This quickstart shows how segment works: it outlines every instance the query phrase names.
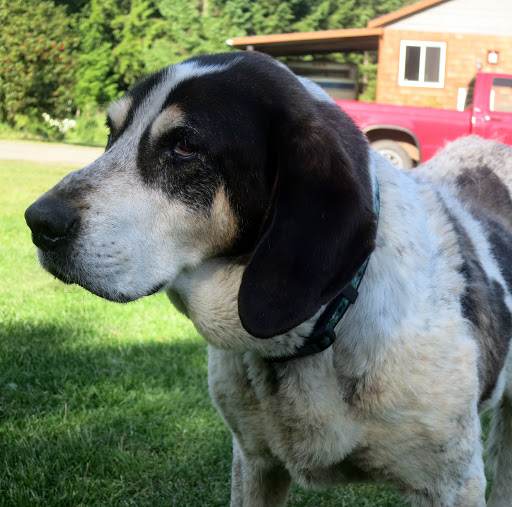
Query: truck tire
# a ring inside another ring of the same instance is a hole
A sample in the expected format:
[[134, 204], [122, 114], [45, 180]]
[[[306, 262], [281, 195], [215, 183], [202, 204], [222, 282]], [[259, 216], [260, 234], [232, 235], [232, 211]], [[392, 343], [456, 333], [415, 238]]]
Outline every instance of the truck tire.
[[405, 149], [396, 142], [389, 140], [382, 140], [371, 143], [372, 148], [388, 159], [392, 164], [401, 169], [412, 169], [413, 165], [413, 161]]

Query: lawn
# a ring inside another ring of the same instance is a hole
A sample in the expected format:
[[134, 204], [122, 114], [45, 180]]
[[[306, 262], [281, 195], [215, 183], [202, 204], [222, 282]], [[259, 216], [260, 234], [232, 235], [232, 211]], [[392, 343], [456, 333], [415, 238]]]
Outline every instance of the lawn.
[[[162, 293], [125, 306], [106, 302], [74, 286], [65, 286], [39, 268], [23, 215], [26, 206], [73, 168], [14, 161], [0, 161], [2, 184], [0, 205], [0, 505], [30, 506], [129, 505], [225, 506], [229, 504], [231, 450], [229, 433], [209, 401], [207, 390], [207, 355], [205, 342], [198, 336], [192, 324], [174, 310]], [[306, 492], [296, 487], [291, 492], [289, 506], [404, 506], [393, 492], [383, 486], [355, 485], [320, 493]]]

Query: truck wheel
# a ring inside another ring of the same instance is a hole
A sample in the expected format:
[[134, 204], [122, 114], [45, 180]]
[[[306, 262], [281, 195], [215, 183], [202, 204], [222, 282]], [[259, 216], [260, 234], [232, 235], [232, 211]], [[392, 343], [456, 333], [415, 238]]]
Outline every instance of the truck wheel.
[[404, 148], [394, 141], [388, 140], [380, 140], [371, 144], [372, 148], [388, 159], [392, 164], [401, 169], [412, 169], [413, 165], [412, 159]]

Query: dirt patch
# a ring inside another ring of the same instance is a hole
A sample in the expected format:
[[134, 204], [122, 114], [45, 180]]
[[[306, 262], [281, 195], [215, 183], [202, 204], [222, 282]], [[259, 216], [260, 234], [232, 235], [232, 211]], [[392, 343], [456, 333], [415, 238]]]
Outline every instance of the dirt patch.
[[23, 141], [0, 140], [0, 159], [23, 160], [36, 162], [64, 164], [79, 167], [86, 166], [97, 158], [104, 152], [104, 148], [99, 148], [50, 143]]

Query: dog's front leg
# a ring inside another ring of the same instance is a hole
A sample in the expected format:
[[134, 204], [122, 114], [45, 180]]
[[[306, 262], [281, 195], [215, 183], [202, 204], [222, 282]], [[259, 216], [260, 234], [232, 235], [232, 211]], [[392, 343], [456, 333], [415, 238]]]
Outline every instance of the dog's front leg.
[[283, 506], [286, 501], [291, 482], [290, 475], [284, 467], [259, 456], [248, 456], [244, 454], [235, 438], [233, 438], [233, 459], [232, 474], [231, 507], [276, 507]]

